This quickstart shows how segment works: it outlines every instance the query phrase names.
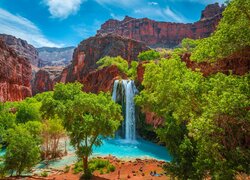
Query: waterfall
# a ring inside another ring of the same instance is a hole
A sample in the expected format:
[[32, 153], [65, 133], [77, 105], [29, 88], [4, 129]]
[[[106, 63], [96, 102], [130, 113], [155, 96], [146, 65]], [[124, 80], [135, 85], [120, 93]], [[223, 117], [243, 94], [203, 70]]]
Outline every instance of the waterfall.
[[117, 92], [117, 88], [119, 83], [119, 80], [115, 80], [113, 88], [112, 96], [112, 100], [115, 101], [116, 101]]
[[123, 114], [124, 120], [120, 132], [121, 130], [122, 137], [129, 141], [132, 141], [136, 139], [136, 117], [135, 108], [134, 97], [137, 92], [138, 92], [134, 83], [134, 81], [130, 80], [124, 80], [118, 81], [117, 79], [114, 83], [113, 91], [112, 95], [112, 99], [116, 102], [121, 104], [123, 109]]

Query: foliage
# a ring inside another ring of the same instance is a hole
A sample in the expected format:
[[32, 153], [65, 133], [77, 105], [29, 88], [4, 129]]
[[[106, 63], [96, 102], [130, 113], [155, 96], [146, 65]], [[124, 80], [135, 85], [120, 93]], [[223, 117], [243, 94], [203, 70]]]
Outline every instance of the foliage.
[[134, 79], [136, 79], [137, 75], [137, 70], [138, 62], [134, 61], [132, 61], [130, 65], [130, 67], [127, 74], [129, 78]]
[[17, 107], [16, 120], [17, 123], [25, 123], [29, 121], [40, 121], [41, 119], [39, 109], [41, 104], [38, 102], [30, 102], [27, 100], [24, 101], [19, 103], [18, 103]]
[[199, 62], [204, 60], [211, 61], [227, 56], [248, 46], [250, 46], [250, 0], [230, 0], [226, 8], [223, 13], [223, 17], [220, 21], [216, 31], [213, 35], [207, 38], [201, 40], [201, 41], [195, 49], [191, 57], [191, 59]]
[[184, 54], [185, 53], [190, 53], [194, 51], [194, 50], [198, 45], [201, 41], [200, 39], [194, 40], [195, 39], [186, 38], [184, 39], [183, 39], [179, 48], [175, 48], [172, 53], [174, 53], [180, 55]]
[[110, 94], [101, 93], [97, 95], [98, 94], [85, 93], [81, 91], [82, 87], [81, 83], [76, 83], [60, 84], [60, 83], [55, 86], [55, 89], [53, 95], [50, 95], [43, 99], [41, 109], [44, 113], [44, 117], [49, 117], [53, 118], [59, 115], [63, 120], [63, 124], [69, 135], [71, 140], [71, 144], [74, 146], [79, 157], [83, 159], [84, 163], [84, 175], [89, 176], [90, 172], [88, 166], [88, 157], [92, 154], [92, 150], [93, 146], [101, 146], [101, 139], [109, 136], [113, 136], [119, 125], [122, 119], [121, 112], [121, 107], [117, 104], [111, 100]]
[[138, 55], [138, 59], [142, 61], [155, 60], [160, 58], [160, 53], [157, 51], [153, 50], [150, 50], [142, 52]]
[[151, 62], [146, 65], [143, 84], [144, 88], [136, 98], [136, 102], [143, 107], [144, 110], [149, 110], [156, 113], [165, 119], [165, 124], [156, 130], [161, 141], [165, 142], [168, 149], [173, 158], [172, 163], [168, 166], [168, 170], [174, 175], [181, 179], [201, 179], [209, 175], [216, 179], [232, 179], [237, 172], [249, 173], [248, 165], [250, 157], [249, 146], [246, 139], [249, 135], [250, 126], [249, 122], [250, 114], [247, 107], [250, 107], [250, 84], [249, 86], [250, 75], [243, 76], [227, 75], [221, 73], [205, 78], [198, 72], [192, 71], [180, 60], [179, 56], [172, 54], [171, 58], [167, 60], [163, 59], [157, 63]]
[[[99, 170], [101, 174], [104, 174], [104, 171], [106, 171], [106, 173], [113, 172], [115, 171], [115, 166], [111, 164], [108, 160], [104, 160], [96, 158], [94, 158], [89, 161], [89, 168], [91, 172], [92, 173], [97, 170], [98, 172]], [[83, 171], [83, 162], [81, 161], [79, 161], [74, 165], [73, 170], [75, 174], [76, 174]]]
[[47, 177], [48, 176], [48, 172], [44, 171], [41, 173], [41, 177]]
[[14, 171], [15, 171], [17, 175], [19, 175], [24, 171], [29, 171], [32, 166], [39, 162], [40, 152], [39, 148], [36, 141], [23, 125], [18, 125], [20, 126], [17, 126], [13, 129], [9, 129], [7, 134], [6, 141], [9, 143], [6, 149], [6, 153], [4, 157], [4, 166], [5, 170], [10, 171], [12, 175]]
[[44, 121], [42, 132], [44, 152], [43, 152], [45, 157], [43, 158], [48, 159], [53, 159], [59, 156], [60, 154], [59, 145], [61, 138], [65, 136], [65, 132], [64, 128], [62, 124], [62, 120], [56, 116], [57, 117], [53, 118]]
[[99, 65], [98, 69], [103, 69], [101, 68], [107, 67], [113, 65], [117, 66], [118, 69], [122, 72], [126, 74], [127, 74], [128, 70], [128, 62], [120, 56], [114, 57], [106, 56], [104, 57], [98, 61], [97, 60], [97, 65]]

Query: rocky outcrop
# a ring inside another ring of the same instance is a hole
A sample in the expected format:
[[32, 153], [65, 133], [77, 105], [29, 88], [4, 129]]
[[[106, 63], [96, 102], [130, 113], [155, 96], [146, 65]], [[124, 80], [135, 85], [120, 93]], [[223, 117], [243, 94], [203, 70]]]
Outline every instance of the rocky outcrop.
[[52, 91], [54, 87], [54, 85], [56, 81], [55, 79], [60, 76], [62, 71], [64, 67], [60, 67], [52, 66], [51, 67], [47, 66], [42, 68], [35, 74], [35, 76], [32, 80], [32, 95], [37, 95], [35, 94], [40, 93], [48, 91]]
[[101, 91], [106, 92], [111, 91], [112, 87], [113, 89], [113, 84], [116, 79], [127, 79], [127, 75], [119, 71], [119, 69], [115, 66], [108, 66], [110, 67], [106, 67], [100, 70], [96, 70], [91, 72], [85, 77], [83, 81], [84, 87], [84, 91], [96, 93]]
[[13, 49], [9, 47], [1, 40], [0, 41], [0, 102], [11, 101], [17, 101], [22, 100], [27, 97], [31, 96], [31, 86], [30, 84], [32, 71], [30, 63], [27, 59], [18, 55]]
[[65, 66], [69, 65], [72, 59], [73, 52], [75, 47], [56, 48], [47, 47], [43, 47], [41, 48], [37, 48], [37, 50], [39, 54], [39, 67], [50, 66]]
[[40, 93], [53, 90], [53, 80], [51, 79], [49, 74], [48, 71], [41, 69], [36, 73], [35, 77], [32, 82], [32, 94], [35, 95], [38, 93]]
[[225, 58], [217, 60], [217, 61], [213, 63], [205, 62], [198, 63], [190, 60], [190, 58], [191, 54], [187, 53], [182, 56], [182, 60], [186, 63], [187, 67], [188, 67], [194, 70], [196, 69], [200, 69], [204, 76], [206, 76], [217, 73], [217, 72], [221, 72], [225, 74], [229, 74], [232, 73], [238, 75], [243, 75], [249, 72], [250, 70], [250, 47], [248, 47]]
[[27, 43], [28, 42], [19, 38], [17, 38], [13, 36], [4, 34], [0, 34], [0, 38], [5, 42], [5, 44], [14, 49], [18, 55], [26, 58], [30, 61], [33, 66], [37, 67], [38, 65], [39, 58], [38, 57], [38, 53], [36, 49], [36, 48], [31, 45]]
[[215, 3], [215, 4], [207, 6], [203, 12], [200, 20], [194, 23], [190, 23], [186, 24], [182, 23], [160, 22], [155, 21], [147, 18], [137, 19], [126, 16], [122, 21], [112, 19], [107, 21], [102, 25], [100, 30], [98, 31], [98, 35], [103, 36], [101, 35], [109, 34], [118, 35], [144, 42], [151, 47], [155, 48], [160, 47], [171, 48], [176, 46], [185, 38], [190, 38], [195, 39], [208, 37], [215, 30], [218, 23], [222, 16], [221, 14], [225, 7]]
[[[86, 85], [84, 90], [94, 92], [101, 90], [106, 90], [111, 88], [109, 84], [113, 84], [114, 77], [123, 77], [124, 75], [120, 73], [117, 69], [113, 67], [101, 70], [97, 70], [98, 65], [95, 63], [100, 59], [105, 56], [111, 56], [113, 57], [120, 56], [125, 59], [129, 62], [133, 60], [137, 60], [137, 55], [141, 52], [149, 49], [145, 44], [137, 41], [118, 36], [108, 35], [103, 37], [99, 36], [92, 37], [86, 40], [81, 42], [78, 47], [74, 51], [72, 64], [65, 68], [62, 73], [60, 77], [56, 81], [63, 82], [72, 82], [77, 81], [81, 82]], [[103, 89], [96, 86], [98, 85], [106, 88]], [[108, 83], [105, 86], [104, 83]]]

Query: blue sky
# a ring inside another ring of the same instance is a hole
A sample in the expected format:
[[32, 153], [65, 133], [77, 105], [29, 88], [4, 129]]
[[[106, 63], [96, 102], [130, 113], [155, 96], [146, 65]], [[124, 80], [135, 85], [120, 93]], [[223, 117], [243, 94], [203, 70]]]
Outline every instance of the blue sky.
[[44, 46], [55, 47], [76, 46], [82, 40], [94, 35], [96, 32], [105, 21], [112, 18], [122, 20], [125, 15], [138, 18], [148, 17], [148, 18], [160, 21], [177, 22], [194, 22], [199, 20], [201, 12], [207, 4], [217, 2], [221, 3], [225, 0], [0, 0], [0, 33], [10, 34], [28, 41], [28, 42], [36, 47], [40, 47]]

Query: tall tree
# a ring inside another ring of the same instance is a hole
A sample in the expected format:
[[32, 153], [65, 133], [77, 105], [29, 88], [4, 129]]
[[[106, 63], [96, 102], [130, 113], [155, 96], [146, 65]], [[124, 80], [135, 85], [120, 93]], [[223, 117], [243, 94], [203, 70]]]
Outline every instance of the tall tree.
[[223, 17], [219, 23], [217, 29], [212, 36], [201, 40], [197, 47], [194, 50], [191, 59], [198, 61], [203, 61], [205, 60], [210, 61], [214, 61], [219, 58], [227, 56], [237, 51], [240, 51], [245, 48], [250, 46], [250, 0], [230, 0], [226, 8], [223, 13]]
[[40, 150], [36, 140], [23, 125], [18, 125], [20, 126], [17, 126], [13, 129], [9, 129], [7, 134], [6, 141], [9, 143], [6, 149], [6, 153], [4, 157], [4, 166], [5, 170], [10, 171], [12, 175], [14, 171], [15, 171], [17, 175], [21, 175], [22, 172], [26, 170], [27, 171], [37, 163], [39, 162], [40, 156]]

